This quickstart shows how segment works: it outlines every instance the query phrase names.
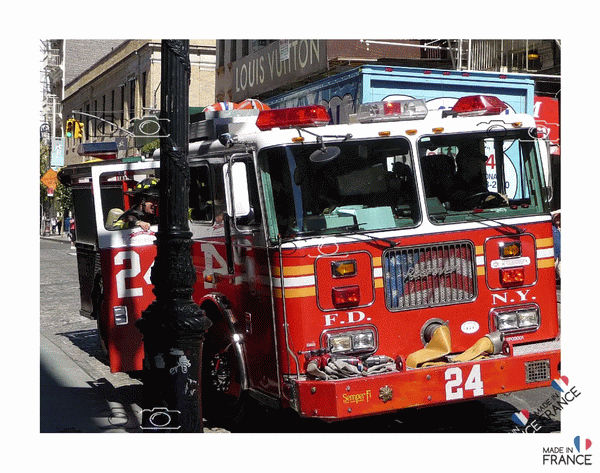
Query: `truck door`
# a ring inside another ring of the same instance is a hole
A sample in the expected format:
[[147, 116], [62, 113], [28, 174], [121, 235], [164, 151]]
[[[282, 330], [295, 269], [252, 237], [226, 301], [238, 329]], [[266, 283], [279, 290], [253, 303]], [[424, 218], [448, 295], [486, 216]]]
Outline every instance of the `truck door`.
[[269, 262], [265, 230], [264, 229], [255, 168], [251, 155], [239, 154], [232, 156], [224, 168], [224, 176], [227, 192], [228, 212], [231, 217], [230, 221], [234, 277], [238, 292], [237, 300], [233, 302], [237, 314], [243, 318], [243, 326], [246, 351], [249, 369], [250, 387], [270, 395], [279, 396], [274, 320], [271, 296]]
[[151, 225], [148, 230], [136, 225], [124, 225], [119, 216], [134, 205], [133, 191], [137, 183], [149, 178], [158, 179], [159, 162], [141, 163], [118, 163], [114, 165], [98, 166], [92, 170], [92, 183], [94, 191], [94, 209], [98, 234], [102, 278], [103, 298], [98, 321], [98, 326], [101, 339], [108, 352], [112, 372], [142, 370], [143, 348], [141, 334], [134, 324], [154, 298], [150, 276], [156, 253], [155, 234], [158, 229], [158, 224]]

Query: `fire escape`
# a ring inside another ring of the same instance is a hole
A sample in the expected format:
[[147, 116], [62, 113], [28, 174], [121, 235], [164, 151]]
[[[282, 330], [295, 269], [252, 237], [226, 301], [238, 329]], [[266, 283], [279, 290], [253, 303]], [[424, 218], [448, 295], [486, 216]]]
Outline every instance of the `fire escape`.
[[41, 126], [41, 138], [50, 144], [57, 137], [62, 137], [62, 106], [61, 102], [62, 98], [63, 80], [62, 40], [42, 40], [41, 45], [43, 56], [42, 68], [40, 72], [40, 78], [42, 95]]
[[452, 39], [447, 40], [453, 68], [457, 70], [468, 70], [489, 71], [509, 73], [524, 73], [552, 75], [560, 75], [560, 40], [500, 40]]

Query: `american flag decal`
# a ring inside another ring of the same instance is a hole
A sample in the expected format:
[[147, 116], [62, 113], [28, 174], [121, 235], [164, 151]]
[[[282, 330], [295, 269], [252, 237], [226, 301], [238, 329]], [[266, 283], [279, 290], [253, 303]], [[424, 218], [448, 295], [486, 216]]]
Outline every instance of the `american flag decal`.
[[454, 242], [444, 244], [390, 249], [385, 252], [382, 258], [386, 304], [390, 310], [406, 309], [472, 301], [475, 296], [475, 282], [476, 272], [473, 246], [467, 242]]

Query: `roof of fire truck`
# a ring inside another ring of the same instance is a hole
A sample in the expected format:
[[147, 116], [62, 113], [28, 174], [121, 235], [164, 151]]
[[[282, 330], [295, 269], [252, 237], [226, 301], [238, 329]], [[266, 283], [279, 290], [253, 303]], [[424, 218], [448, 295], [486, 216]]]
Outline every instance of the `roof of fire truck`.
[[[234, 110], [205, 112], [205, 120], [190, 124], [190, 155], [196, 155], [200, 149], [204, 152], [238, 144], [252, 144], [260, 148], [277, 144], [326, 142], [332, 140], [394, 136], [418, 137], [425, 135], [467, 132], [499, 132], [506, 129], [523, 128], [534, 130], [536, 126], [534, 118], [528, 115], [510, 113], [506, 104], [494, 96], [477, 95], [464, 97], [458, 100], [451, 110], [428, 110], [424, 101], [416, 99], [368, 103], [360, 106], [356, 114], [350, 116], [349, 124], [329, 125], [330, 117], [324, 106], [314, 105], [294, 108], [261, 110]], [[538, 136], [532, 133], [532, 139]]]

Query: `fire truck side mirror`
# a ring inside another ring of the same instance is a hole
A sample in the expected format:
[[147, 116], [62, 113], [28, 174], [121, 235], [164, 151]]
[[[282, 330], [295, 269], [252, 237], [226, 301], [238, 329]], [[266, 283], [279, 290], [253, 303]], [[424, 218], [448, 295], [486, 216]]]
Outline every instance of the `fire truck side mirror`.
[[230, 177], [229, 168], [229, 163], [224, 166], [224, 174], [226, 194], [227, 204], [227, 213], [237, 219], [249, 216], [252, 211], [250, 204], [250, 200], [247, 177], [246, 163], [242, 161], [237, 161], [232, 164], [232, 171]]

